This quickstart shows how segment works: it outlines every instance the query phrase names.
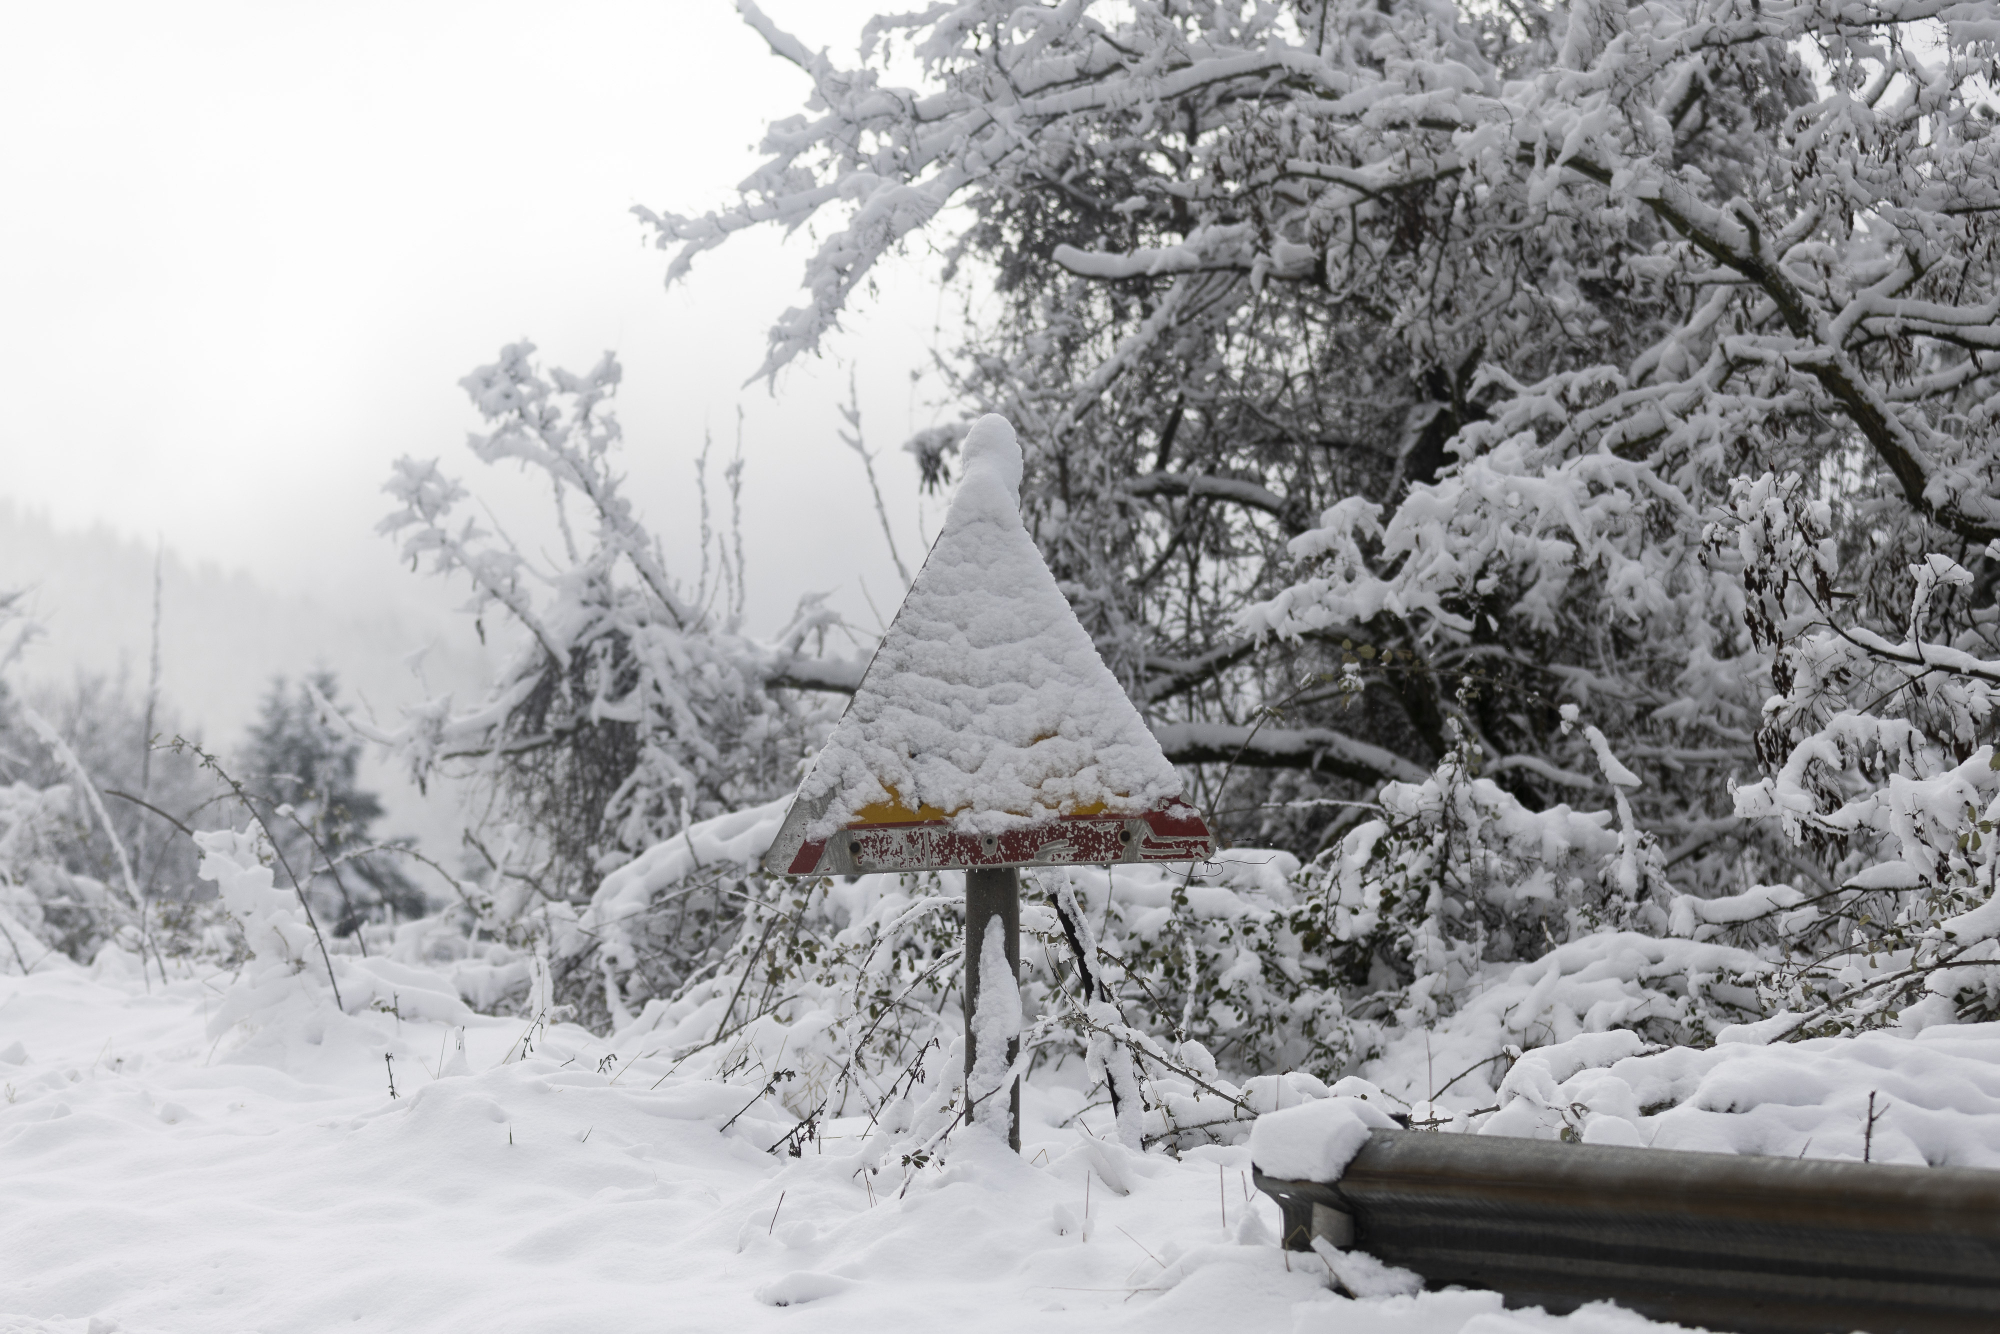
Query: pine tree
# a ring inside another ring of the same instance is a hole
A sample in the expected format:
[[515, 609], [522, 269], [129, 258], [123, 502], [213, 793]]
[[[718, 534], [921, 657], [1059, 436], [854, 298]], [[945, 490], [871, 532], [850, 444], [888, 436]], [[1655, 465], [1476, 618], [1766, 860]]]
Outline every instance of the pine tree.
[[244, 783], [253, 804], [282, 847], [287, 862], [307, 881], [316, 912], [333, 922], [335, 935], [350, 935], [366, 921], [423, 915], [427, 908], [423, 895], [389, 855], [380, 850], [372, 829], [385, 813], [379, 797], [359, 786], [360, 741], [328, 724], [321, 702], [333, 703], [339, 690], [333, 674], [321, 670], [294, 687], [282, 677], [274, 678], [246, 744]]

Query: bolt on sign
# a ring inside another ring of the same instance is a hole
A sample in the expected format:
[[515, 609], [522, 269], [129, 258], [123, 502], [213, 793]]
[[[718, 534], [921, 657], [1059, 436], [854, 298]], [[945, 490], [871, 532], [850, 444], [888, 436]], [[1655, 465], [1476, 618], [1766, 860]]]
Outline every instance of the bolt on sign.
[[1181, 778], [1096, 650], [1022, 524], [1017, 496], [1023, 468], [1014, 430], [1004, 418], [990, 414], [974, 424], [961, 447], [961, 476], [942, 529], [839, 723], [804, 781], [764, 863], [770, 871], [800, 875], [1194, 860], [1212, 856], [1215, 844], [1201, 816], [1182, 800]]

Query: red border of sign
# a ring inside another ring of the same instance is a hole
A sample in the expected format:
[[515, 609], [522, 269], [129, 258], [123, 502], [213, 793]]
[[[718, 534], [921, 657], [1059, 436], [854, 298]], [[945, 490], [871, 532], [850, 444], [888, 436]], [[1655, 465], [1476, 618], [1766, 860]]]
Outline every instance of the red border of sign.
[[[1214, 854], [1214, 840], [1199, 812], [1179, 801], [1137, 816], [1107, 815], [1067, 816], [986, 836], [956, 830], [948, 820], [849, 825], [836, 837], [847, 841], [847, 857], [834, 857], [858, 873], [1033, 865], [1095, 864], [1200, 860]], [[820, 871], [828, 858], [829, 840], [808, 840], [799, 847], [786, 873], [802, 876]]]

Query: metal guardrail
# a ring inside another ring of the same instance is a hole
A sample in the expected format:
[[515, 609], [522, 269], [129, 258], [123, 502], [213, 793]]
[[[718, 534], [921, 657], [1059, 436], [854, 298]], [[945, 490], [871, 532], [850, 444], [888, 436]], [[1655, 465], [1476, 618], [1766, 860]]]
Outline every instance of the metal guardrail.
[[1541, 1306], [1558, 1313], [1605, 1298], [1651, 1317], [1751, 1334], [1993, 1334], [2000, 1329], [2000, 1172], [1756, 1157], [1377, 1129], [1336, 1184], [1290, 1181], [1255, 1173], [1255, 1184], [1281, 1204], [1287, 1247], [1307, 1251], [1315, 1234], [1420, 1274], [1432, 1287], [1455, 1285], [1501, 1291], [1509, 1306]]

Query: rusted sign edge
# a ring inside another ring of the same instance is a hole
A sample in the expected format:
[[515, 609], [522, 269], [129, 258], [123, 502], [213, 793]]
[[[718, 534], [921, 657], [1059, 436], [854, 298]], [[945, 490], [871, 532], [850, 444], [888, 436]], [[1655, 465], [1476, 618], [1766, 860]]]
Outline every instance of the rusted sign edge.
[[1112, 864], [1201, 860], [1214, 856], [1215, 842], [1200, 814], [1179, 801], [1137, 816], [1063, 816], [1033, 825], [982, 836], [956, 830], [948, 820], [851, 825], [828, 840], [803, 840], [782, 870], [790, 875], [841, 874], [1028, 866]]

